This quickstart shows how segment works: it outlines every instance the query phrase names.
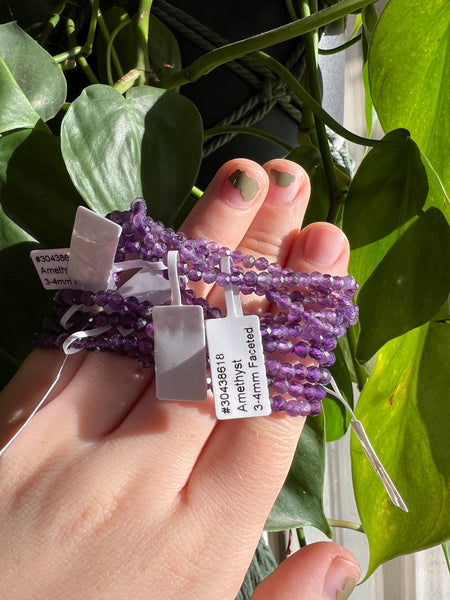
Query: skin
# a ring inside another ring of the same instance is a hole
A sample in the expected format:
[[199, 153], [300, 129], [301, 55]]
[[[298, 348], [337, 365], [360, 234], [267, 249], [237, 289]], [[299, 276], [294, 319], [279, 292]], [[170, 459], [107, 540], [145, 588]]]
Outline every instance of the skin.
[[[0, 459], [0, 576], [2, 596], [10, 600], [137, 599], [234, 600], [261, 535], [265, 520], [287, 474], [304, 420], [283, 415], [216, 422], [210, 398], [205, 404], [157, 401], [152, 375], [133, 360], [110, 353], [79, 353], [70, 357], [50, 400]], [[188, 236], [206, 238], [255, 256], [263, 256], [295, 270], [345, 274], [350, 254], [344, 234], [329, 224], [314, 224], [300, 231], [310, 192], [307, 174], [296, 164], [277, 158], [262, 167], [248, 160], [237, 159], [224, 164], [182, 228]], [[336, 598], [336, 589], [343, 589], [347, 576], [359, 580], [360, 570], [355, 558], [345, 549], [333, 543], [318, 543], [295, 553], [256, 589], [253, 600], [282, 600]], [[0, 441], [3, 445], [53, 382], [63, 360], [61, 351], [35, 350], [0, 396]], [[254, 199], [240, 204], [227, 180], [238, 168], [259, 183]], [[196, 283], [196, 292], [207, 297], [211, 305], [224, 306], [222, 290]], [[245, 312], [267, 311], [271, 308], [265, 299], [242, 297]], [[292, 185], [277, 185], [268, 177], [272, 168], [296, 176]]]

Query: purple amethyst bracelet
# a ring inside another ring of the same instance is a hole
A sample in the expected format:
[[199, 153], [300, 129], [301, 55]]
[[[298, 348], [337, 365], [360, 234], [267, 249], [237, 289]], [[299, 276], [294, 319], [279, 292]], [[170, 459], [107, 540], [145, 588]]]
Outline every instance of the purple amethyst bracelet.
[[[146, 203], [140, 198], [132, 203], [130, 211], [114, 211], [105, 217], [122, 227], [115, 259], [117, 263], [135, 259], [166, 264], [167, 253], [171, 250], [179, 251], [178, 273], [183, 304], [202, 306], [205, 320], [222, 317], [219, 308], [211, 307], [205, 298], [200, 298], [186, 285], [186, 281], [200, 281], [225, 287], [232, 285], [244, 295], [255, 294], [278, 306], [279, 311], [260, 315], [260, 328], [266, 360], [266, 371], [273, 412], [285, 412], [292, 416], [318, 415], [321, 411], [321, 404], [331, 377], [328, 368], [335, 363], [334, 351], [338, 340], [358, 320], [358, 309], [353, 300], [359, 286], [352, 276], [339, 277], [315, 272], [310, 274], [294, 272], [262, 257], [245, 256], [238, 250], [234, 251], [202, 238], [190, 239], [180, 232], [176, 232], [146, 215]], [[74, 341], [71, 347], [91, 351], [113, 351], [139, 360], [143, 366], [154, 370], [154, 338], [151, 301], [140, 301], [134, 296], [121, 296], [120, 289], [89, 291], [78, 289], [63, 289], [56, 293], [53, 314], [44, 321], [42, 332], [35, 336], [37, 346], [48, 348], [61, 348], [68, 337], [83, 330], [87, 335]], [[231, 273], [223, 273], [220, 268], [221, 257], [231, 257]], [[72, 313], [64, 325], [60, 322], [70, 308]], [[89, 330], [103, 330], [99, 335], [89, 335]], [[285, 355], [286, 363], [279, 359]]]

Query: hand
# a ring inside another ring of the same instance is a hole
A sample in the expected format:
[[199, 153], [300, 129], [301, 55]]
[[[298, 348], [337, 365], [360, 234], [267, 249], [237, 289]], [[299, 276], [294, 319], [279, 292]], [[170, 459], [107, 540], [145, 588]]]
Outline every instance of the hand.
[[[266, 519], [287, 474], [304, 420], [283, 415], [216, 422], [210, 400], [202, 404], [156, 400], [152, 374], [132, 359], [110, 353], [79, 353], [70, 357], [50, 401], [39, 412], [0, 460], [0, 503], [1, 519], [0, 576], [3, 597], [9, 600], [135, 599], [234, 600], [256, 547]], [[224, 164], [182, 227], [189, 237], [203, 237], [256, 256], [262, 256], [298, 271], [346, 272], [349, 254], [346, 237], [331, 224], [317, 223], [299, 231], [309, 196], [309, 182], [302, 168], [289, 161], [274, 159], [262, 167], [248, 160], [234, 160]], [[334, 599], [348, 577], [359, 579], [359, 567], [350, 553], [336, 544], [324, 543], [309, 546], [287, 560], [255, 590], [254, 600]], [[62, 363], [62, 352], [36, 349], [1, 395], [0, 436], [3, 443], [11, 434], [11, 426], [28, 413], [48, 389]], [[223, 290], [196, 284], [196, 291], [214, 305], [223, 306]], [[254, 312], [270, 309], [265, 299], [243, 296], [244, 310]]]

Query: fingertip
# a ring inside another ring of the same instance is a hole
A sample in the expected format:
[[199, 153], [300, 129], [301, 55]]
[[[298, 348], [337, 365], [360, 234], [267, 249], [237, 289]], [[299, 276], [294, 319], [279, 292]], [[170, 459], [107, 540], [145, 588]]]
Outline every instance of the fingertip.
[[304, 169], [296, 163], [285, 159], [276, 158], [264, 163], [263, 168], [267, 173], [269, 180], [269, 186], [268, 201], [272, 204], [286, 204], [300, 197], [304, 200], [305, 208], [310, 195], [310, 183], [308, 175]]
[[322, 222], [317, 222], [309, 225], [300, 232], [293, 251], [302, 264], [302, 270], [311, 272], [316, 271], [344, 275], [347, 270], [350, 251], [348, 239], [341, 229], [330, 223]]
[[252, 596], [252, 600], [267, 600], [272, 597], [281, 600], [346, 600], [360, 578], [361, 572], [357, 559], [345, 548], [332, 542], [317, 542], [303, 548], [281, 563], [279, 567], [259, 585]]

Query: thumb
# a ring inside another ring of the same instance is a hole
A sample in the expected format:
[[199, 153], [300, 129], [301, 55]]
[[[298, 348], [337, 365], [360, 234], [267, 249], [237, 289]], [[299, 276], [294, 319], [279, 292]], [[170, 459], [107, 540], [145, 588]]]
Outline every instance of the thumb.
[[360, 577], [360, 567], [354, 556], [343, 547], [331, 542], [319, 542], [306, 546], [287, 559], [257, 587], [252, 596], [252, 600], [346, 600], [350, 595]]

